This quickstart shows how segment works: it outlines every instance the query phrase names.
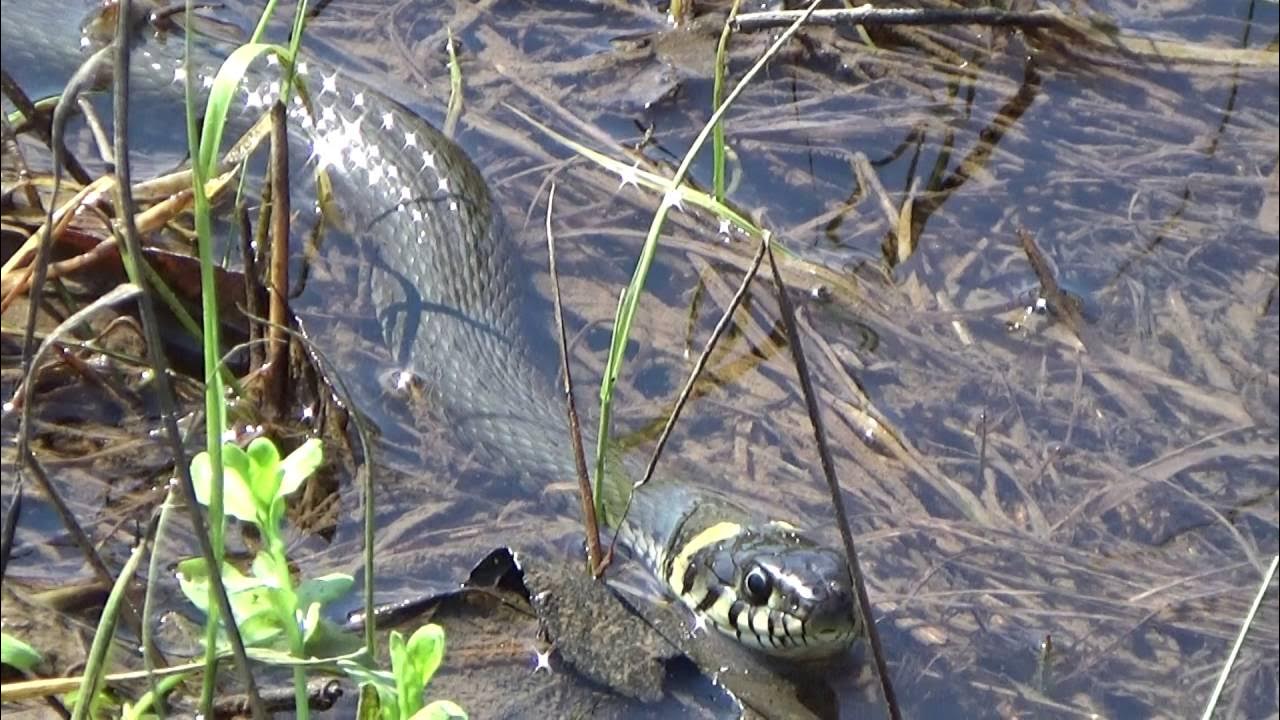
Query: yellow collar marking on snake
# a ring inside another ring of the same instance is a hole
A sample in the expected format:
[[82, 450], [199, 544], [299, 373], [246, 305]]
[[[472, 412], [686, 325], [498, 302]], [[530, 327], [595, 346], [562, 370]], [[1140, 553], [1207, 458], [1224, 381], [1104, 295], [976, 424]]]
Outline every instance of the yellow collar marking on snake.
[[711, 545], [734, 537], [742, 532], [743, 527], [736, 523], [724, 521], [712, 525], [698, 533], [686, 543], [671, 562], [668, 578], [668, 585], [677, 592], [693, 557], [700, 550]]

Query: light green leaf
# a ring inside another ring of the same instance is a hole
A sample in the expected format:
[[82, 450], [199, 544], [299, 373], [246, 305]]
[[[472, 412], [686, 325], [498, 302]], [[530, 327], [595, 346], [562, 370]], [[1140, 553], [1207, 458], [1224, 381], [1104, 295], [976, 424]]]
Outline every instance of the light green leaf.
[[25, 673], [30, 673], [42, 660], [40, 653], [29, 644], [7, 633], [0, 633], [0, 661]]
[[263, 551], [254, 556], [251, 569], [252, 574], [263, 584], [272, 587], [278, 587], [277, 579], [278, 575], [275, 564], [275, 560], [269, 551]]
[[432, 702], [413, 716], [412, 720], [467, 720], [467, 713], [458, 704], [448, 700], [437, 700]]
[[317, 438], [310, 438], [291, 453], [282, 463], [282, 480], [278, 493], [283, 496], [290, 495], [300, 487], [302, 483], [316, 471], [323, 462], [323, 442]]
[[[278, 601], [277, 593], [256, 576], [246, 576], [232, 565], [223, 564], [222, 575], [237, 625], [247, 646], [261, 646], [276, 638], [283, 631], [276, 617], [275, 607]], [[210, 579], [203, 558], [191, 558], [178, 563], [178, 580], [181, 591], [196, 608], [206, 614]]]
[[341, 660], [336, 664], [346, 675], [360, 685], [369, 685], [389, 691], [394, 691], [395, 685], [395, 679], [392, 673], [368, 668], [364, 665], [352, 660]]
[[306, 608], [302, 622], [302, 629], [304, 648], [307, 643], [311, 641], [313, 635], [320, 626], [321, 619], [320, 614], [321, 605], [313, 602], [305, 606]]
[[[207, 614], [208, 610], [207, 602], [208, 598], [209, 575], [203, 557], [194, 557], [179, 562], [177, 566], [177, 577], [181, 591], [198, 610]], [[261, 585], [259, 580], [246, 576], [232, 565], [224, 564], [222, 571], [223, 582], [229, 594]]]
[[215, 77], [206, 108], [205, 119], [202, 127], [198, 161], [201, 177], [211, 177], [218, 156], [227, 115], [233, 103], [237, 101], [237, 89], [242, 78], [253, 61], [263, 54], [272, 53], [278, 56], [285, 66], [289, 63], [291, 57], [288, 50], [282, 46], [260, 43], [247, 43], [237, 48], [223, 63]]
[[264, 533], [269, 533], [279, 537], [281, 536], [281, 529], [286, 513], [286, 507], [285, 498], [278, 494], [270, 503], [269, 510], [265, 515], [263, 519], [265, 523], [263, 527]]
[[379, 720], [382, 716], [381, 708], [382, 704], [380, 692], [373, 684], [360, 684], [356, 720]]
[[265, 437], [257, 437], [249, 445], [246, 452], [249, 463], [249, 472], [247, 476], [250, 488], [260, 512], [269, 509], [276, 498], [280, 484], [281, 470], [279, 453], [273, 441]]
[[[363, 664], [347, 660], [338, 661], [338, 667], [349, 677], [356, 681], [362, 687], [359, 716], [366, 720], [376, 717], [382, 720], [399, 720], [404, 716], [398, 715], [396, 680], [391, 673], [372, 669]], [[370, 688], [372, 692], [364, 692]]]
[[251, 660], [262, 664], [280, 667], [298, 667], [302, 661], [287, 650], [283, 649], [257, 648], [252, 648], [248, 654]]
[[312, 604], [326, 605], [347, 595], [354, 586], [354, 580], [352, 576], [341, 573], [332, 573], [319, 577], [306, 580], [302, 582], [297, 591], [300, 607]]
[[443, 627], [433, 623], [420, 627], [410, 638], [407, 648], [408, 654], [412, 661], [419, 678], [419, 688], [425, 688], [438, 669], [443, 659], [445, 648], [445, 637]]
[[[243, 619], [237, 619], [237, 624], [244, 646], [252, 648], [265, 648], [275, 645], [277, 640], [283, 640], [283, 630], [277, 613], [272, 609], [260, 609]], [[225, 634], [220, 632], [220, 647], [226, 645]]]
[[395, 679], [395, 703], [398, 718], [408, 718], [418, 709], [422, 707], [422, 698], [421, 685], [417, 683], [418, 675], [415, 671], [403, 634], [394, 630], [389, 635], [388, 649], [392, 669]]
[[308, 627], [309, 634], [304, 643], [304, 650], [308, 656], [318, 658], [334, 657], [358, 652], [363, 646], [361, 638], [345, 630], [340, 626], [321, 616], [315, 628]]
[[[232, 443], [226, 443], [223, 450], [224, 488], [223, 492], [225, 512], [243, 521], [257, 523], [257, 505], [245, 479], [249, 466], [247, 456], [238, 446]], [[190, 469], [198, 503], [207, 507], [212, 493], [213, 474], [208, 452], [201, 452], [192, 459]]]

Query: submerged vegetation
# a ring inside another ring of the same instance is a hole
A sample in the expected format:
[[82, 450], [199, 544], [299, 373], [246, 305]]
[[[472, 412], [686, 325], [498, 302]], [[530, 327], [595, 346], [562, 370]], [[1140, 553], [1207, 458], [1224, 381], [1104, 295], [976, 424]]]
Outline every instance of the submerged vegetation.
[[[75, 691], [65, 695], [65, 704], [76, 718], [122, 714], [130, 718], [161, 715], [181, 682], [194, 676], [202, 682], [200, 713], [227, 712], [214, 706], [220, 660], [233, 658], [247, 689], [245, 708], [255, 716], [265, 716], [248, 662], [289, 669], [293, 676], [292, 710], [304, 719], [313, 705], [330, 706], [336, 697], [328, 688], [316, 695], [307, 680], [316, 671], [346, 675], [362, 689], [359, 716], [373, 718], [466, 718], [461, 706], [443, 699], [426, 704], [422, 694], [444, 658], [444, 631], [435, 624], [424, 625], [407, 640], [394, 630], [390, 637], [391, 672], [378, 671], [372, 630], [363, 640], [336, 627], [321, 613], [351, 590], [355, 582], [350, 574], [333, 573], [295, 583], [284, 530], [286, 499], [310, 479], [322, 463], [321, 440], [312, 436], [282, 460], [274, 442], [259, 436], [245, 446], [226, 441], [229, 413], [249, 410], [246, 404], [232, 404], [223, 381], [227, 369], [219, 306], [219, 262], [211, 194], [225, 190], [238, 162], [243, 179], [252, 146], [264, 136], [261, 122], [227, 154], [222, 153], [222, 135], [229, 112], [240, 111], [241, 87], [250, 66], [266, 54], [287, 71], [281, 74], [281, 96], [287, 103], [299, 80], [293, 74], [308, 6], [298, 3], [289, 48], [259, 42], [275, 5], [268, 5], [251, 40], [232, 52], [209, 82], [208, 101], [197, 108], [198, 80], [193, 69], [186, 72], [186, 125], [194, 166], [174, 180], [188, 183], [192, 222], [198, 255], [202, 328], [184, 324], [201, 347], [206, 449], [192, 458], [188, 474], [177, 429], [174, 401], [153, 307], [142, 301], [141, 318], [155, 373], [145, 377], [157, 384], [182, 496], [186, 499], [203, 555], [177, 562], [176, 573], [181, 592], [206, 618], [204, 663], [156, 667], [150, 613], [153, 586], [148, 586], [146, 604], [140, 620], [127, 596], [141, 560], [161, 541], [172, 496], [156, 508], [149, 527], [118, 576], [105, 603], [84, 671]], [[149, 280], [164, 285], [141, 251], [126, 161], [103, 185], [115, 188], [125, 249], [121, 252], [132, 286], [123, 285], [89, 306], [91, 311], [142, 295]], [[141, 17], [149, 24], [153, 8], [121, 6], [95, 20], [102, 25], [117, 17], [111, 42], [86, 62], [89, 74], [114, 55], [114, 77], [129, 63], [129, 42]], [[141, 621], [145, 673], [106, 673], [107, 656], [122, 618], [134, 629]], [[227, 514], [254, 529], [262, 546], [246, 575], [224, 558]], [[6, 633], [4, 663], [26, 674], [41, 662], [39, 650]], [[6, 700], [40, 694], [60, 708], [56, 694], [67, 682], [36, 681], [32, 687], [6, 686]], [[150, 689], [136, 700], [119, 700], [107, 683], [142, 678]], [[53, 126], [54, 147], [60, 147], [68, 108], [77, 101], [70, 87], [59, 100]], [[90, 317], [81, 311], [46, 338], [37, 357]], [[116, 102], [117, 157], [127, 157], [125, 103]], [[43, 287], [48, 239], [44, 239], [31, 286]], [[285, 356], [276, 352], [270, 359], [279, 384]], [[167, 287], [163, 294], [181, 317], [186, 311]], [[54, 226], [55, 209], [51, 204], [43, 222], [46, 236]], [[6, 411], [31, 405], [34, 399], [19, 395]], [[271, 317], [278, 324], [282, 299], [276, 292]], [[31, 378], [30, 343], [24, 353], [24, 377]], [[19, 431], [22, 444], [30, 431], [25, 411]], [[159, 558], [152, 553], [150, 579], [156, 579]], [[189, 2], [183, 20], [191, 28], [195, 19]], [[56, 199], [62, 174], [55, 170], [52, 193]], [[263, 207], [288, 207], [278, 194], [275, 204], [267, 199]], [[245, 391], [240, 380], [227, 376], [239, 395]], [[282, 337], [273, 330], [269, 345], [280, 345]], [[28, 468], [40, 468], [34, 457], [27, 453]], [[365, 564], [369, 583], [373, 580], [372, 563]], [[32, 298], [30, 318], [40, 303]], [[64, 160], [55, 151], [55, 168]], [[18, 115], [14, 123], [32, 122]], [[206, 525], [198, 507], [208, 512]], [[126, 91], [117, 83], [117, 98]]]

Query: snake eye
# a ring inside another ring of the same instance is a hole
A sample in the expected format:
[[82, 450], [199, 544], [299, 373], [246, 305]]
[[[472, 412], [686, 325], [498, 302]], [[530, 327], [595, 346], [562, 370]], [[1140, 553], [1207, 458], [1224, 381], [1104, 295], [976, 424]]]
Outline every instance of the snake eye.
[[743, 581], [743, 587], [748, 600], [753, 604], [758, 605], [766, 604], [769, 598], [771, 589], [771, 580], [761, 567], [756, 566], [749, 571]]

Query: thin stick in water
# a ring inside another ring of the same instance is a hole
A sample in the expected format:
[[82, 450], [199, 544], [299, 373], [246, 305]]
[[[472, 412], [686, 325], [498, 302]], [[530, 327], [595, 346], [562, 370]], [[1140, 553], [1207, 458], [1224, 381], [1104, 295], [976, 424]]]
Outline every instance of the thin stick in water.
[[600, 543], [598, 525], [581, 435], [580, 423], [575, 404], [566, 335], [564, 325], [560, 290], [555, 251], [555, 244], [551, 221], [556, 187], [554, 183], [550, 187], [546, 217], [546, 230], [549, 265], [555, 316], [563, 373], [563, 387], [565, 395], [569, 425], [579, 485], [581, 503], [585, 527], [589, 562], [594, 576], [599, 577], [605, 567], [604, 558]]
[[845, 547], [853, 581], [857, 592], [859, 607], [869, 640], [890, 717], [894, 720], [901, 720], [901, 712], [890, 680], [888, 668], [876, 627], [872, 620], [871, 608], [838, 480], [835, 474], [834, 465], [826, 439], [826, 435], [808, 369], [795, 319], [795, 313], [772, 251], [772, 237], [767, 232], [763, 241], [769, 260], [782, 317], [815, 439], [823, 471], [829, 487], [838, 525]]

